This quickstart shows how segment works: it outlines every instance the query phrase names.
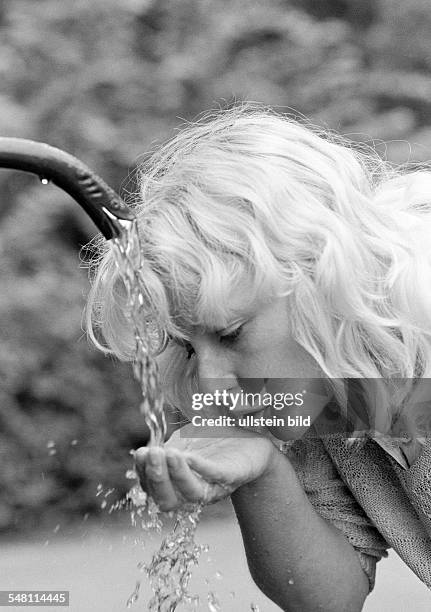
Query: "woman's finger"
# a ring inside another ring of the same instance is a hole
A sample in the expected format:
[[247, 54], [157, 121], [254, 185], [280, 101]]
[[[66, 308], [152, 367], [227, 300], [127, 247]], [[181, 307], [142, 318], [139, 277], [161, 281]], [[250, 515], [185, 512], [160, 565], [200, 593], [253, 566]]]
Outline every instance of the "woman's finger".
[[173, 484], [185, 500], [192, 502], [204, 501], [207, 484], [194, 474], [188, 465], [182, 453], [174, 449], [170, 449], [166, 451], [166, 459], [170, 476]]
[[186, 457], [186, 462], [190, 468], [202, 476], [205, 480], [222, 485], [225, 480], [225, 476], [219, 466], [212, 460], [207, 459], [197, 454], [189, 453]]
[[165, 453], [163, 449], [159, 448], [150, 448], [145, 459], [145, 475], [148, 492], [162, 511], [167, 511], [175, 509], [180, 504], [176, 494], [170, 478], [166, 462]]

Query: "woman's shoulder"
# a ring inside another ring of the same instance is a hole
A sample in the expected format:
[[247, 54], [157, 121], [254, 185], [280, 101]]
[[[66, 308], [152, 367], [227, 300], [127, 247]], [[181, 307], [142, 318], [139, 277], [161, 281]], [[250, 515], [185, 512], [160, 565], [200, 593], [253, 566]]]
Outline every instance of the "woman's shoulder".
[[[431, 438], [425, 438], [421, 441], [413, 461], [402, 465], [384, 446], [368, 436], [364, 436], [353, 439], [349, 438], [342, 434], [319, 436], [314, 432], [310, 432], [301, 439], [283, 444], [282, 450], [288, 457], [298, 472], [307, 474], [307, 478], [327, 478], [336, 472], [351, 486], [356, 487], [356, 485], [362, 489], [377, 485], [378, 489], [383, 490], [389, 486], [402, 484], [409, 496], [420, 489], [427, 494], [431, 501]], [[392, 449], [396, 449], [396, 444], [393, 440]]]
[[402, 507], [407, 510], [409, 504], [419, 511], [421, 516], [431, 516], [431, 438], [427, 438], [421, 446], [420, 452], [411, 465], [404, 467], [380, 445], [370, 437], [353, 444], [346, 443], [341, 437], [322, 438], [322, 443], [329, 456], [336, 466], [341, 476], [364, 506], [368, 509], [370, 504], [379, 503], [387, 505], [388, 512], [392, 507], [394, 512]]

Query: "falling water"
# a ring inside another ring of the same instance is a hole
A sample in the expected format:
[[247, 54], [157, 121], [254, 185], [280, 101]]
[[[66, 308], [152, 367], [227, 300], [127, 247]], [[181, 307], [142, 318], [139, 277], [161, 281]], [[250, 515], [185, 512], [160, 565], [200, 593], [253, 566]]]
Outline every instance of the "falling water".
[[[143, 263], [137, 224], [136, 220], [128, 223], [120, 236], [113, 241], [116, 264], [126, 287], [130, 309], [130, 317], [134, 332], [135, 346], [135, 355], [133, 367], [134, 375], [140, 386], [142, 396], [140, 410], [150, 431], [149, 446], [162, 446], [165, 438], [166, 424], [163, 408], [163, 396], [160, 383], [157, 364], [151, 353], [151, 346], [153, 341], [146, 317], [145, 307], [147, 303], [145, 285], [142, 278], [142, 269]], [[193, 566], [197, 564], [200, 555], [206, 548], [195, 543], [194, 538], [203, 504], [198, 504], [176, 512], [173, 529], [164, 539], [159, 550], [154, 555], [149, 565], [139, 564], [140, 569], [144, 570], [149, 578], [153, 593], [148, 609], [152, 612], [174, 612], [180, 604], [184, 604], [190, 609], [196, 609], [200, 598], [189, 594], [188, 586]], [[153, 529], [160, 531], [162, 526], [159, 509], [152, 499], [146, 496], [137, 482], [129, 492], [128, 497], [134, 509], [131, 509], [132, 523], [139, 524], [144, 529]], [[140, 584], [138, 581], [134, 590], [127, 602], [127, 607], [131, 607], [138, 599]], [[212, 593], [208, 601], [208, 608], [214, 611], [220, 609]], [[135, 470], [129, 470], [128, 477], [136, 478]]]
[[133, 328], [135, 343], [134, 361], [133, 366], [134, 376], [140, 385], [142, 397], [140, 409], [150, 430], [150, 438], [149, 445], [162, 446], [166, 433], [166, 423], [163, 408], [163, 395], [158, 374], [158, 368], [155, 360], [152, 356], [150, 348], [153, 342], [152, 335], [147, 322], [148, 314], [145, 310], [146, 303], [145, 296], [146, 292], [142, 274], [143, 265], [142, 254], [136, 220], [130, 222], [118, 238], [114, 238], [114, 253], [118, 269], [126, 288], [130, 310], [129, 314]]

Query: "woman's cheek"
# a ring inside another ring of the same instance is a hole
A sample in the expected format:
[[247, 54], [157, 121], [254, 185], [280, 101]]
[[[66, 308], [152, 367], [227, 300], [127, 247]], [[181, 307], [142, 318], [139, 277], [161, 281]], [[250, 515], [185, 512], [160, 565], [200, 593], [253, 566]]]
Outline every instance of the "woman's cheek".
[[270, 418], [271, 423], [267, 426], [272, 435], [281, 440], [286, 441], [290, 440], [301, 439], [322, 413], [325, 407], [331, 399], [331, 395], [326, 389], [324, 385], [316, 384], [316, 380], [301, 382], [295, 379], [295, 386], [290, 385], [284, 386], [283, 394], [273, 395], [275, 401], [265, 411], [264, 416]]

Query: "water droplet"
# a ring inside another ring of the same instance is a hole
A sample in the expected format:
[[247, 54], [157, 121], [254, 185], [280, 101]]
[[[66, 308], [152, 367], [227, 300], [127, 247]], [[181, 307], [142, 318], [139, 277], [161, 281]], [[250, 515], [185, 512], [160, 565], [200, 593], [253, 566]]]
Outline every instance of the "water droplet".
[[208, 600], [208, 608], [210, 612], [220, 612], [221, 610], [220, 604], [217, 598], [214, 593], [210, 591], [207, 596]]
[[46, 446], [47, 448], [51, 448], [55, 447], [55, 442], [52, 440], [51, 440], [47, 442]]
[[100, 508], [103, 509], [105, 509], [107, 505], [107, 501], [105, 500], [104, 499], [100, 505]]
[[293, 579], [289, 579], [288, 582], [289, 585], [293, 585], [294, 584], [294, 580]]
[[72, 446], [76, 446], [78, 442], [78, 441], [79, 440], [75, 439], [71, 441], [70, 444]]
[[223, 579], [223, 574], [219, 571], [218, 570], [215, 574], [216, 578], [219, 580]]
[[51, 456], [55, 455], [57, 454], [57, 450], [55, 449], [50, 449], [48, 454]]
[[133, 592], [128, 599], [126, 604], [128, 609], [129, 608], [130, 608], [137, 600], [139, 596], [140, 583], [141, 582], [137, 581]]
[[57, 524], [53, 530], [53, 533], [57, 533], [58, 532], [60, 528], [60, 524]]
[[[147, 495], [139, 486], [135, 486], [127, 493], [128, 497], [134, 505], [135, 507], [146, 506], [147, 502]], [[148, 507], [149, 514], [151, 515], [151, 509], [152, 508]]]

